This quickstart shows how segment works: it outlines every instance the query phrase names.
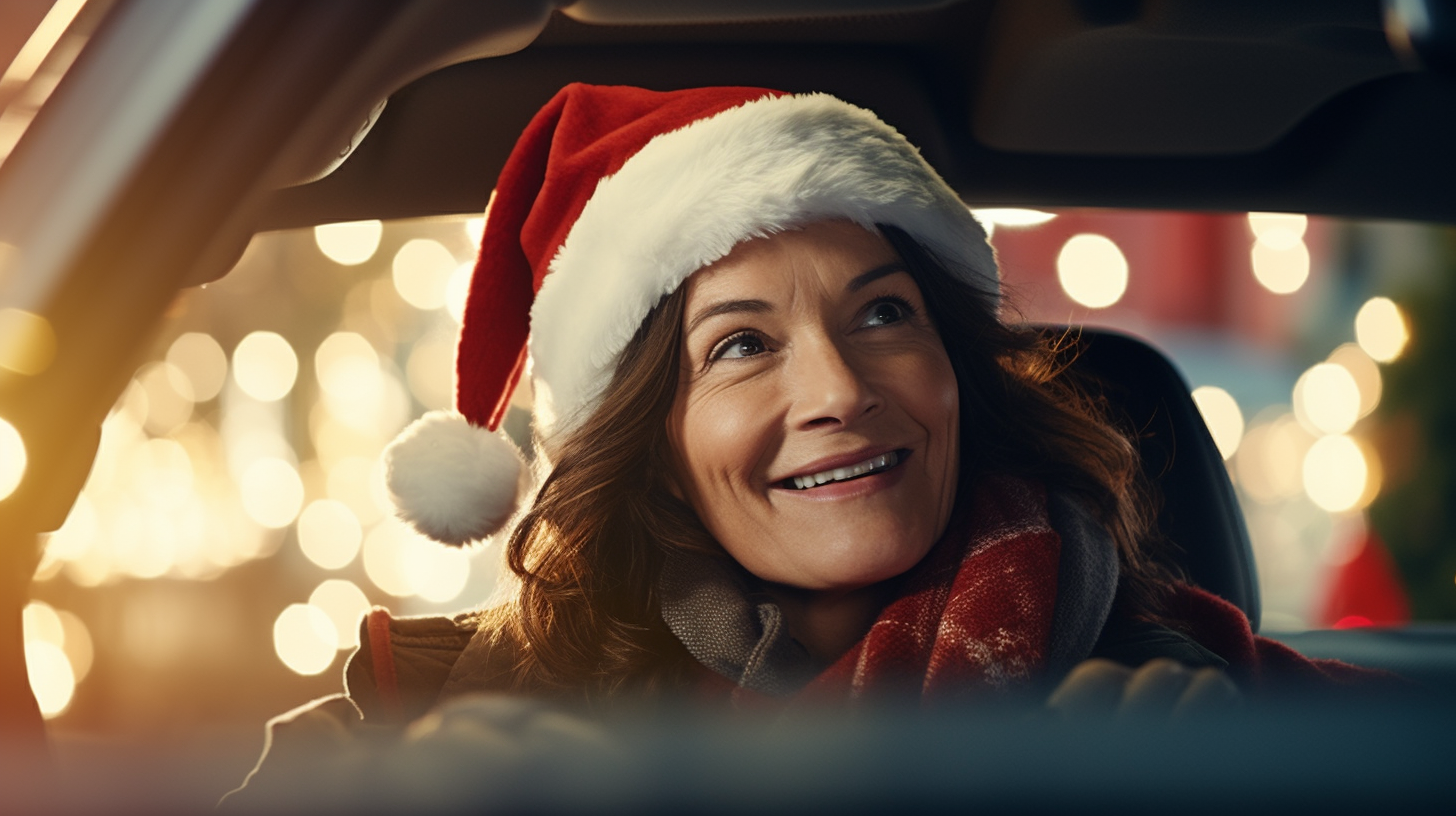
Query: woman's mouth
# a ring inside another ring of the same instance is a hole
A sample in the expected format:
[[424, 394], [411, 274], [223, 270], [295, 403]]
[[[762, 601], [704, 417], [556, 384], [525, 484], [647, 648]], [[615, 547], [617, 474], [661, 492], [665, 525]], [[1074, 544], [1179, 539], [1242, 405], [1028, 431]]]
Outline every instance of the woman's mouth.
[[871, 457], [858, 463], [843, 467], [838, 467], [814, 473], [790, 477], [778, 483], [780, 487], [795, 490], [807, 490], [824, 484], [854, 480], [893, 468], [905, 459], [909, 454], [909, 449], [901, 449]]

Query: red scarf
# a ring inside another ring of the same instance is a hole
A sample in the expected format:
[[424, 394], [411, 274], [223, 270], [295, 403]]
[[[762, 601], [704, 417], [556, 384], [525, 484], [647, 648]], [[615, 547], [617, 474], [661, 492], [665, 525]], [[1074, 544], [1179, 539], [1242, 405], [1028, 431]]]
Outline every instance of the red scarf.
[[[964, 512], [957, 512], [940, 542], [905, 578], [904, 593], [884, 609], [864, 637], [798, 693], [795, 703], [837, 705], [845, 701], [919, 698], [923, 704], [972, 699], [1008, 690], [1038, 676], [1047, 661], [1062, 541], [1048, 520], [1046, 490], [1039, 484], [1004, 476], [981, 479]], [[1278, 642], [1254, 634], [1245, 615], [1235, 606], [1199, 588], [1179, 584], [1168, 600], [1168, 616], [1183, 622], [1194, 639], [1229, 661], [1228, 673], [1248, 691], [1265, 691], [1310, 684], [1326, 687], [1384, 685], [1396, 680], [1392, 675], [1331, 660], [1311, 660]], [[740, 704], [769, 703], [769, 699], [704, 668], [702, 692], [712, 698], [726, 693]]]
[[968, 697], [988, 689], [1000, 690], [1036, 675], [1045, 662], [1056, 592], [1060, 539], [1048, 521], [1045, 488], [1018, 478], [1000, 477], [981, 480], [962, 514], [953, 519], [940, 543], [906, 578], [905, 593], [886, 607], [863, 638], [800, 693], [805, 701], [856, 699], [917, 692], [924, 703]]
[[[920, 698], [923, 702], [950, 701], [1002, 690], [1036, 676], [1046, 662], [1056, 590], [1061, 541], [1048, 520], [1046, 493], [1042, 486], [1010, 476], [980, 479], [966, 507], [956, 513], [939, 543], [904, 579], [904, 593], [884, 609], [864, 637], [800, 691], [795, 701], [811, 705], [859, 700]], [[704, 667], [700, 674], [700, 694], [709, 699], [730, 696], [739, 706], [780, 705]]]

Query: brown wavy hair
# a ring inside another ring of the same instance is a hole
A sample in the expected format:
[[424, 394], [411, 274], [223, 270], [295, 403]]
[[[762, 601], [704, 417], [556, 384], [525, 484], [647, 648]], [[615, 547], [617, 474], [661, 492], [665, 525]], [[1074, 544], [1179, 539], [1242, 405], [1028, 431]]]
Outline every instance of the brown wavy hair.
[[[664, 554], [671, 548], [724, 555], [687, 504], [673, 496], [667, 484], [672, 468], [666, 422], [678, 388], [685, 287], [679, 287], [650, 313], [624, 351], [599, 409], [553, 448], [555, 464], [507, 541], [507, 563], [520, 582], [514, 598], [482, 613], [480, 624], [495, 640], [506, 688], [587, 700], [671, 689], [682, 681], [692, 659], [661, 620], [657, 582]], [[1155, 505], [1141, 472], [1135, 440], [1110, 417], [1094, 383], [1079, 380], [1067, 369], [1075, 355], [1075, 338], [1002, 323], [997, 296], [949, 273], [946, 264], [896, 227], [879, 226], [916, 281], [955, 371], [960, 394], [961, 427], [978, 429], [961, 435], [960, 489], [982, 473], [1005, 473], [1037, 479], [1083, 497], [1117, 544], [1121, 570], [1117, 602], [1119, 613], [1156, 620], [1172, 575], [1156, 556]]]

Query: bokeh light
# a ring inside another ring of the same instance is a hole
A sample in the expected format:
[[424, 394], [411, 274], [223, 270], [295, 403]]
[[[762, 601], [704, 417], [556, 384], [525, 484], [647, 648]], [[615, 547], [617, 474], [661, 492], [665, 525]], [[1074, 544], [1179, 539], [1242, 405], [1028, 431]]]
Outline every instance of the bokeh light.
[[240, 341], [233, 354], [233, 376], [239, 387], [249, 396], [257, 400], [267, 402], [280, 400], [291, 391], [298, 373], [298, 359], [291, 345], [281, 336], [273, 332], [257, 331], [246, 336]]
[[1254, 275], [1257, 281], [1270, 292], [1281, 295], [1294, 293], [1303, 287], [1309, 276], [1311, 263], [1308, 249], [1302, 240], [1296, 239], [1292, 245], [1280, 248], [1261, 241], [1256, 241], [1251, 251], [1251, 262]]
[[[225, 383], [227, 374], [227, 356], [221, 345], [211, 335], [195, 332], [189, 332], [181, 335], [170, 345], [165, 358], [183, 378], [190, 389], [190, 399], [199, 403], [208, 401], [216, 397]], [[179, 386], [178, 392], [183, 393]]]
[[368, 599], [361, 589], [350, 581], [339, 579], [327, 579], [319, 584], [310, 595], [309, 605], [323, 611], [329, 618], [336, 631], [338, 650], [355, 649], [359, 644], [360, 619], [371, 608]]
[[1105, 236], [1085, 233], [1071, 237], [1062, 248], [1057, 259], [1058, 278], [1066, 294], [1077, 303], [1090, 308], [1104, 308], [1115, 304], [1126, 291], [1129, 273], [1128, 262], [1116, 243]]
[[262, 526], [269, 528], [282, 528], [292, 523], [301, 510], [304, 498], [304, 488], [297, 470], [289, 463], [278, 458], [266, 457], [252, 462], [243, 473], [239, 485], [244, 509], [249, 517]]
[[400, 522], [392, 517], [386, 517], [367, 533], [363, 546], [363, 562], [367, 577], [379, 590], [396, 597], [410, 597], [413, 591], [404, 563], [408, 555], [409, 541], [412, 532]]
[[406, 365], [406, 377], [410, 391], [420, 403], [428, 409], [447, 409], [453, 404], [456, 345], [451, 338], [439, 337], [418, 342], [412, 349]]
[[1307, 370], [1296, 382], [1293, 393], [1295, 415], [1306, 428], [1318, 434], [1342, 434], [1351, 429], [1360, 416], [1361, 394], [1354, 377], [1344, 366], [1328, 363], [1319, 363]]
[[310, 503], [299, 516], [297, 522], [297, 537], [300, 548], [306, 557], [315, 564], [325, 569], [339, 569], [351, 563], [358, 554], [362, 543], [363, 533], [360, 521], [348, 505], [334, 499], [319, 499]]
[[58, 716], [68, 708], [75, 691], [76, 679], [68, 658], [62, 648], [53, 643], [42, 641], [25, 643], [24, 651], [31, 689], [43, 716], [48, 719]]
[[63, 647], [65, 639], [65, 628], [60, 616], [52, 606], [42, 601], [30, 601], [24, 608], [22, 614], [22, 625], [25, 642], [42, 641]]
[[363, 560], [367, 576], [380, 590], [397, 597], [417, 596], [431, 602], [443, 603], [456, 599], [469, 581], [470, 563], [468, 554], [464, 550], [444, 546], [421, 536], [406, 524], [393, 517], [387, 517], [372, 529], [366, 537], [363, 549]]
[[448, 314], [457, 325], [462, 324], [469, 291], [470, 283], [474, 267], [474, 262], [468, 262], [457, 267], [450, 277], [446, 285], [445, 298], [445, 306]]
[[314, 354], [316, 375], [334, 419], [356, 428], [367, 429], [377, 425], [383, 399], [384, 384], [377, 352], [363, 336], [350, 332], [338, 332], [325, 339]]
[[23, 440], [16, 428], [2, 417], [0, 417], [0, 500], [3, 500], [12, 494], [21, 482], [27, 467], [27, 453]]
[[1291, 414], [1286, 413], [1271, 421], [1259, 423], [1251, 427], [1245, 435], [1234, 462], [1240, 486], [1255, 500], [1265, 504], [1275, 504], [1299, 495], [1303, 489], [1303, 465], [1306, 454], [1315, 439]]
[[463, 224], [466, 235], [473, 246], [478, 246], [482, 240], [485, 223], [485, 217], [473, 217], [465, 219]]
[[[94, 647], [88, 628], [78, 616], [66, 610], [58, 610], [43, 601], [30, 601], [23, 610], [22, 617], [24, 643], [28, 646], [39, 643], [48, 644], [60, 649], [65, 657], [70, 675], [69, 685], [73, 687], [88, 674], [94, 658]], [[64, 688], [68, 683], [62, 680], [58, 686], [52, 681], [54, 689]], [[57, 714], [65, 706], [62, 702], [56, 710]], [[38, 677], [36, 671], [32, 668], [32, 677]]]
[[1035, 226], [1046, 223], [1056, 218], [1056, 214], [1032, 209], [1020, 208], [972, 208], [971, 213], [986, 231], [988, 239], [993, 237], [997, 228], [1004, 227], [1016, 229]]
[[1301, 242], [1307, 230], [1308, 222], [1307, 216], [1301, 214], [1250, 212], [1247, 216], [1249, 226], [1257, 242], [1276, 250], [1288, 250]]
[[1356, 343], [1345, 343], [1335, 349], [1327, 358], [1327, 362], [1341, 366], [1349, 372], [1355, 381], [1360, 395], [1359, 417], [1364, 417], [1372, 413], [1379, 404], [1383, 389], [1383, 379], [1377, 363]]
[[400, 297], [415, 308], [426, 311], [440, 308], [446, 304], [446, 292], [451, 277], [459, 263], [444, 245], [432, 239], [412, 239], [404, 244], [394, 257], [392, 266], [394, 286]]
[[163, 361], [145, 364], [138, 372], [136, 380], [146, 395], [147, 411], [144, 426], [149, 433], [158, 436], [167, 435], [184, 424], [191, 418], [194, 405], [190, 381], [182, 371], [170, 363]]
[[363, 456], [343, 456], [328, 467], [326, 478], [326, 489], [328, 497], [344, 503], [364, 525], [372, 524], [391, 511], [391, 507], [381, 506], [375, 497], [375, 492], [371, 483], [375, 459]]
[[1409, 334], [1405, 318], [1398, 306], [1387, 297], [1375, 297], [1366, 302], [1357, 313], [1355, 321], [1355, 331], [1358, 344], [1373, 359], [1382, 363], [1392, 362], [1399, 357], [1408, 342]]
[[273, 629], [274, 650], [279, 659], [291, 670], [300, 675], [318, 675], [332, 664], [338, 649], [338, 634], [333, 622], [324, 611], [314, 605], [294, 603], [285, 608], [275, 621]]
[[88, 628], [79, 616], [66, 610], [59, 610], [57, 614], [61, 622], [64, 635], [61, 645], [73, 670], [75, 682], [79, 684], [88, 674], [94, 661], [94, 644]]
[[1201, 386], [1193, 390], [1192, 396], [1222, 457], [1226, 460], [1232, 457], [1238, 448], [1244, 432], [1244, 420], [1243, 415], [1235, 399], [1224, 389], [1213, 386]]
[[1345, 435], [1329, 435], [1316, 440], [1306, 454], [1303, 465], [1304, 488], [1311, 501], [1324, 510], [1331, 512], [1341, 512], [1355, 508], [1366, 492], [1368, 468], [1363, 451], [1353, 439]]
[[418, 536], [413, 536], [406, 545], [403, 566], [406, 579], [415, 595], [435, 603], [455, 601], [469, 580], [470, 568], [469, 556], [460, 548], [445, 546]]
[[15, 308], [0, 309], [0, 368], [27, 376], [39, 375], [49, 368], [56, 354], [57, 343], [54, 330], [49, 320], [38, 314]]
[[331, 260], [342, 265], [351, 266], [367, 262], [377, 251], [382, 237], [383, 225], [379, 219], [318, 225], [314, 229], [315, 242], [322, 253]]

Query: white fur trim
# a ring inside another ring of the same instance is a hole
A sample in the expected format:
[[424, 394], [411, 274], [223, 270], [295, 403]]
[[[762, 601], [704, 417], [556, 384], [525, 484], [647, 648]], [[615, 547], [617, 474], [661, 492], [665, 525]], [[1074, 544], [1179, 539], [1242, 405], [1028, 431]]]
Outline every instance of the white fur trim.
[[956, 195], [899, 133], [870, 113], [826, 94], [761, 98], [654, 138], [615, 174], [602, 180], [553, 261], [532, 307], [530, 351], [538, 409], [538, 432], [547, 438], [576, 426], [596, 407], [622, 352], [651, 308], [697, 270], [725, 256], [739, 242], [827, 219], [847, 219], [870, 229], [878, 222], [898, 226], [951, 264], [952, 271], [994, 291], [997, 267], [983, 229]]
[[404, 430], [385, 451], [386, 482], [399, 516], [422, 534], [443, 543], [457, 546], [485, 538], [501, 528], [516, 511], [523, 488], [523, 479], [527, 470], [517, 446], [501, 433], [473, 426], [461, 414], [436, 410], [421, 417]]

